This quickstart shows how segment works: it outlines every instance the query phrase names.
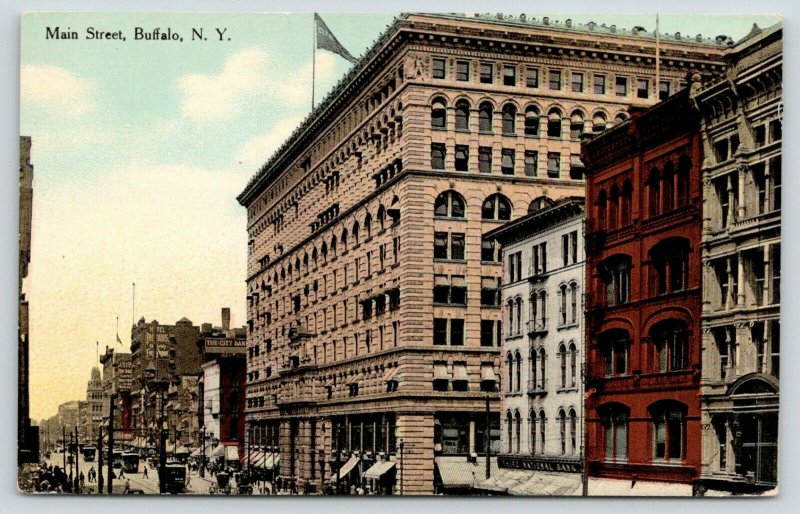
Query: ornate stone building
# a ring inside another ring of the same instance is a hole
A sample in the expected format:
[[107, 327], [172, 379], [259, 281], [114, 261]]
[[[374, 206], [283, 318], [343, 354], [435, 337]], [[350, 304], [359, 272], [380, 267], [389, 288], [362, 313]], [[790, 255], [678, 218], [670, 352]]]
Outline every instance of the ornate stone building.
[[[131, 407], [132, 370], [131, 363], [131, 354], [116, 352], [112, 348], [106, 347], [105, 352], [100, 357], [100, 362], [103, 367], [103, 398], [102, 411], [103, 425], [103, 438], [108, 439], [108, 427], [112, 426], [117, 430], [123, 431], [115, 433], [115, 440], [132, 439], [131, 424], [132, 415]], [[114, 418], [112, 424], [110, 421], [112, 400], [114, 405]]]
[[85, 426], [81, 441], [86, 442], [97, 443], [96, 442], [103, 416], [103, 408], [104, 388], [99, 367], [92, 367], [90, 379], [87, 385], [87, 391], [86, 398], [87, 406], [85, 420], [84, 422]]
[[[503, 276], [498, 249], [481, 236], [505, 222], [524, 216], [538, 199], [583, 195], [583, 168], [579, 159], [581, 133], [599, 131], [626, 118], [629, 106], [647, 106], [679, 89], [688, 71], [720, 73], [720, 56], [728, 40], [683, 39], [678, 35], [661, 37], [658, 74], [655, 37], [637, 26], [631, 32], [612, 27], [506, 17], [407, 14], [397, 20], [250, 181], [238, 199], [248, 212], [248, 350], [247, 419], [258, 445], [280, 447], [281, 474], [301, 488], [321, 489], [328, 483], [368, 483], [386, 493], [425, 494], [474, 486], [459, 480], [460, 470], [478, 466], [487, 438], [499, 439], [499, 382], [502, 309], [479, 302], [482, 285]], [[490, 403], [489, 429], [484, 409]]]
[[762, 30], [757, 27], [726, 54], [727, 69], [726, 80], [703, 85], [693, 91], [693, 98], [702, 115], [705, 155], [703, 166], [704, 193], [702, 247], [704, 268], [703, 310], [703, 364], [702, 389], [703, 459], [702, 476], [708, 486], [739, 490], [772, 488], [777, 485], [777, 446], [780, 355], [781, 188], [782, 99], [782, 25]]

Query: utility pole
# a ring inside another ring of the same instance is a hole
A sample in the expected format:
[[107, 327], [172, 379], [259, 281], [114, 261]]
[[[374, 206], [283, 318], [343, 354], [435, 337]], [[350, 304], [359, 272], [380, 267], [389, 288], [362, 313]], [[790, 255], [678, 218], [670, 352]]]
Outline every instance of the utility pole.
[[102, 430], [102, 426], [100, 426], [99, 431], [97, 444], [98, 464], [97, 482], [98, 490], [97, 494], [102, 496], [103, 492], [103, 475], [102, 471], [103, 465]]
[[108, 461], [107, 478], [108, 482], [107, 487], [107, 492], [109, 495], [113, 494], [112, 490], [113, 480], [113, 456], [114, 434], [115, 404], [117, 393], [112, 393], [110, 400], [109, 418], [108, 441]]
[[205, 475], [205, 440], [206, 430], [204, 425], [201, 431], [201, 461], [199, 474], [202, 479]]
[[67, 447], [67, 451], [71, 454], [69, 462], [70, 470], [69, 472], [70, 488], [74, 493], [74, 478], [73, 473], [75, 456], [72, 455], [73, 433], [74, 432], [70, 431], [69, 436], [69, 443]]
[[490, 423], [490, 402], [489, 393], [487, 393], [485, 404], [485, 421], [486, 425], [485, 430], [485, 451], [486, 455], [485, 478], [488, 480], [491, 474], [490, 467], [491, 434]]
[[164, 401], [163, 390], [160, 393], [160, 412], [159, 427], [160, 433], [159, 450], [160, 454], [159, 461], [159, 490], [160, 494], [166, 494], [166, 482], [166, 436], [168, 431], [164, 429]]
[[76, 449], [75, 456], [75, 475], [77, 488], [76, 486], [76, 492], [80, 492], [80, 484], [79, 475], [80, 477], [79, 457], [80, 451], [79, 453], [78, 434], [78, 428], [76, 423], [75, 432]]
[[[336, 495], [340, 495], [341, 469], [340, 457], [341, 455], [341, 441], [340, 432], [341, 426], [337, 424], [336, 427], [336, 456], [337, 472], [336, 491]], [[401, 472], [402, 474], [402, 467]]]

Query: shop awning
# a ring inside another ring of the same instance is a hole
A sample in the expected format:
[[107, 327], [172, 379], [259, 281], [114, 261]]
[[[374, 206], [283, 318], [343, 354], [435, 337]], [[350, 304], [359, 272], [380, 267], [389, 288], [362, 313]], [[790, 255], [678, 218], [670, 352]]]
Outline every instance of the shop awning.
[[252, 449], [245, 452], [245, 456], [244, 461], [246, 465], [249, 462], [250, 467], [261, 467], [265, 456], [263, 451]]
[[191, 453], [189, 449], [185, 446], [183, 445], [179, 445], [174, 451], [173, 453], [177, 455], [187, 455]]
[[[445, 488], [467, 488], [477, 486], [481, 481], [485, 479], [485, 457], [479, 457], [473, 462], [468, 461], [467, 457], [461, 456], [441, 456], [435, 458], [435, 462], [441, 481], [441, 485]], [[495, 474], [498, 470], [496, 459], [490, 459], [490, 474]]]
[[352, 455], [349, 460], [344, 463], [341, 467], [338, 472], [336, 471], [333, 472], [330, 479], [332, 481], [336, 481], [338, 476], [344, 477], [348, 475], [355, 467], [358, 463], [361, 458], [357, 455]]
[[636, 497], [657, 496], [692, 496], [692, 485], [667, 482], [659, 482], [641, 481], [633, 482], [630, 480], [606, 479], [600, 479], [590, 478], [588, 486], [588, 496], [632, 496]]
[[497, 473], [493, 473], [490, 479], [482, 481], [476, 488], [485, 491], [518, 496], [574, 496], [582, 494], [582, 488], [581, 475], [574, 473], [557, 473], [529, 470], [500, 468]]
[[224, 457], [225, 455], [225, 447], [221, 444], [220, 444], [216, 447], [209, 453], [206, 455], [210, 458], [215, 458]]
[[262, 466], [266, 469], [273, 469], [279, 466], [280, 462], [280, 453], [266, 453], [264, 459]]
[[229, 445], [225, 447], [225, 453], [224, 451], [226, 461], [239, 461], [239, 450], [238, 445]]
[[368, 479], [372, 479], [376, 480], [388, 472], [395, 467], [396, 461], [394, 460], [384, 460], [377, 462], [372, 466], [364, 473], [364, 477]]

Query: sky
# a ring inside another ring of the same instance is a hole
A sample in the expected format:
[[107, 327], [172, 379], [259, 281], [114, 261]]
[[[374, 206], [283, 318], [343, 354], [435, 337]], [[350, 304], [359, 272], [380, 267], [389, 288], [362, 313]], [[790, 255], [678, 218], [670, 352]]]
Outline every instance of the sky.
[[[40, 419], [54, 415], [60, 402], [85, 398], [89, 372], [106, 346], [128, 352], [133, 317], [170, 324], [185, 316], [197, 324], [208, 322], [220, 325], [220, 308], [231, 307], [233, 325], [245, 324], [246, 212], [235, 200], [253, 174], [311, 110], [312, 14], [237, 14], [33, 13], [23, 16], [21, 33], [20, 132], [33, 138], [31, 161], [34, 166], [33, 237], [30, 271], [25, 287], [30, 306], [30, 378], [31, 418]], [[779, 20], [766, 16], [706, 16], [666, 15], [659, 18], [662, 33], [745, 36], [755, 21], [763, 28]], [[394, 14], [327, 14], [322, 15], [330, 28], [352, 55], [360, 56], [392, 21]], [[316, 52], [316, 98], [318, 102], [351, 67], [350, 62], [323, 50]], [[528, 13], [529, 17], [613, 24], [628, 28], [638, 25], [654, 29], [655, 15], [583, 15]], [[135, 28], [176, 32], [184, 41], [135, 41]], [[89, 27], [102, 31], [122, 31], [127, 41], [83, 39]], [[81, 40], [46, 40], [46, 29], [58, 27], [63, 31], [78, 31]], [[192, 28], [202, 28], [205, 40], [192, 40]], [[116, 344], [117, 326], [122, 345]]]

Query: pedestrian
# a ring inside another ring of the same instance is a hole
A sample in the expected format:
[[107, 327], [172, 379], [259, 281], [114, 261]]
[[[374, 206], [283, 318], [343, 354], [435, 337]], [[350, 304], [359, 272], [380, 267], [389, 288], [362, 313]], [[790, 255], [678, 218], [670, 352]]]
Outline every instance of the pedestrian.
[[81, 488], [84, 486], [85, 477], [83, 471], [81, 471], [79, 476], [79, 480]]
[[126, 479], [125, 485], [124, 489], [123, 494], [127, 495], [130, 491], [130, 483], [129, 479]]
[[124, 469], [120, 467], [119, 476], [120, 479], [125, 478], [124, 473]]

